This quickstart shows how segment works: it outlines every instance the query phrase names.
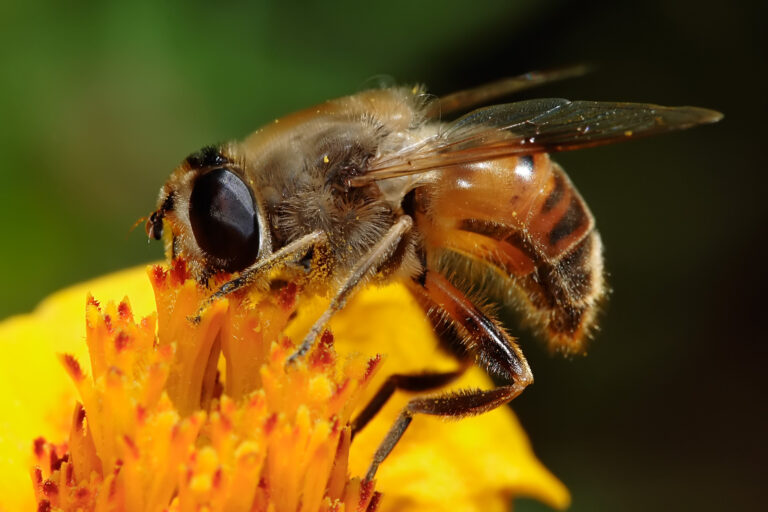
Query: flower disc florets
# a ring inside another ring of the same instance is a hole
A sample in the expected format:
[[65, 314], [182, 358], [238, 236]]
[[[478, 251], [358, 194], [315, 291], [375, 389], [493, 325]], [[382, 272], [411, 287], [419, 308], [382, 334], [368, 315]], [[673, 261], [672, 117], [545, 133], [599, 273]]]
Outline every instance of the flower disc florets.
[[150, 272], [158, 313], [136, 322], [127, 301], [102, 307], [92, 298], [88, 300], [86, 316], [91, 375], [86, 375], [75, 357], [64, 355], [61, 359], [80, 394], [68, 442], [57, 446], [38, 439], [35, 447], [39, 466], [34, 471], [39, 509], [152, 511], [156, 510], [299, 511], [376, 509], [379, 498], [371, 483], [348, 477], [351, 415], [380, 360], [336, 355], [332, 335], [327, 331], [307, 358], [287, 367], [286, 360], [294, 345], [282, 332], [295, 311], [297, 287], [290, 282], [269, 294], [242, 293], [214, 303], [203, 312], [199, 322], [189, 321], [209, 292], [189, 278], [181, 261], [168, 270], [156, 265]]

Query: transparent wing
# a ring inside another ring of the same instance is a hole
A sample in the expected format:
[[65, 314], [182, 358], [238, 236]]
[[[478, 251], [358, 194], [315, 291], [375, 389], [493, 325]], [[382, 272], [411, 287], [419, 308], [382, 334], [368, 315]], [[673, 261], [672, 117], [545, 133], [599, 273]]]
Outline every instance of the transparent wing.
[[625, 140], [690, 128], [697, 125], [716, 122], [723, 117], [719, 112], [696, 107], [667, 107], [649, 104], [582, 101], [571, 101], [563, 99], [537, 99], [493, 106], [477, 109], [449, 124], [439, 133], [412, 146], [373, 162], [368, 172], [352, 181], [352, 185], [356, 186], [373, 181], [423, 172], [436, 168], [481, 161], [521, 154], [564, 151], [618, 142]]
[[455, 92], [441, 97], [429, 105], [425, 114], [429, 118], [438, 118], [447, 113], [470, 108], [477, 105], [488, 104], [495, 99], [538, 86], [557, 81], [584, 75], [590, 70], [585, 64], [542, 71], [534, 71], [511, 77], [505, 78], [470, 89]]

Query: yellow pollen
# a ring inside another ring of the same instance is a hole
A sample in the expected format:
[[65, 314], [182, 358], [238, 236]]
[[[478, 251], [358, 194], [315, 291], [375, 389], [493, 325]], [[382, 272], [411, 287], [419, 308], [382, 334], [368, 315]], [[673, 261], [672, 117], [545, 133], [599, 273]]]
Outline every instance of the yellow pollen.
[[[314, 282], [284, 280], [272, 290], [239, 292], [208, 306], [197, 325], [187, 321], [211, 291], [197, 284], [180, 261], [171, 267], [153, 266], [147, 272], [132, 270], [83, 284], [50, 298], [36, 313], [0, 322], [0, 338], [6, 342], [0, 377], [14, 393], [0, 396], [0, 405], [8, 421], [0, 423], [0, 510], [123, 511], [162, 511], [203, 510], [301, 512], [455, 510], [508, 511], [510, 497], [529, 495], [560, 509], [568, 504], [568, 491], [537, 461], [521, 428], [507, 407], [457, 423], [418, 415], [370, 484], [361, 480], [378, 446], [412, 394], [397, 392], [364, 430], [352, 437], [349, 423], [391, 374], [454, 370], [457, 361], [442, 352], [422, 309], [404, 286], [397, 284], [363, 289], [331, 322], [330, 327], [304, 359], [287, 371], [286, 359], [327, 305], [327, 298], [310, 287]], [[488, 388], [493, 385], [481, 369], [471, 368], [452, 388]], [[126, 301], [101, 304], [89, 298], [82, 323], [82, 300], [88, 290], [101, 298], [120, 297], [128, 291], [138, 312], [154, 311], [142, 319]], [[211, 287], [223, 284], [223, 276], [214, 276]]]
[[[42, 491], [37, 500], [54, 509], [119, 510], [270, 510], [281, 512], [375, 508], [379, 498], [371, 485], [361, 486], [359, 478], [334, 472], [334, 467], [347, 467], [350, 414], [378, 365], [374, 361], [361, 365], [337, 357], [328, 332], [305, 360], [287, 368], [285, 363], [294, 346], [281, 334], [296, 307], [297, 285], [290, 283], [275, 293], [223, 299], [208, 307], [197, 324], [188, 321], [209, 292], [191, 279], [181, 262], [170, 269], [155, 267], [149, 271], [160, 312], [136, 323], [127, 301], [102, 308], [92, 299], [87, 308], [87, 337], [93, 376], [87, 376], [73, 357], [61, 358], [77, 388], [83, 405], [78, 407], [68, 449], [45, 443], [39, 451], [41, 478], [62, 490], [54, 497]], [[46, 462], [64, 456], [68, 459], [51, 467]]]

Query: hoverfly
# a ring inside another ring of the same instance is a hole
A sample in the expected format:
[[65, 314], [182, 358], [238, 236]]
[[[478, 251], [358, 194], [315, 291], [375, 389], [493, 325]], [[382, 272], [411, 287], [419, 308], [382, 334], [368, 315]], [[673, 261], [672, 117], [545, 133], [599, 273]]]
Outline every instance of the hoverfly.
[[[267, 274], [276, 269], [312, 274], [332, 289], [330, 304], [307, 334], [291, 359], [299, 358], [311, 348], [330, 319], [364, 283], [402, 280], [436, 323], [443, 321], [450, 327], [441, 334], [448, 343], [463, 345], [486, 369], [506, 383], [494, 389], [467, 391], [411, 400], [377, 451], [366, 479], [372, 479], [377, 468], [402, 435], [415, 413], [458, 417], [477, 414], [510, 402], [533, 380], [530, 368], [515, 341], [493, 317], [461, 291], [444, 264], [444, 254], [454, 254], [492, 270], [505, 287], [517, 292], [532, 323], [540, 329], [551, 348], [567, 353], [579, 353], [594, 323], [597, 306], [604, 293], [602, 247], [593, 216], [573, 184], [549, 153], [617, 142], [718, 121], [722, 114], [697, 107], [665, 107], [647, 104], [537, 99], [480, 108], [447, 123], [440, 117], [540, 83], [581, 72], [574, 69], [524, 75], [437, 99], [419, 87], [369, 90], [294, 113], [260, 129], [243, 141], [208, 147], [190, 156], [175, 170], [161, 190], [157, 208], [145, 225], [149, 238], [161, 239], [165, 230], [169, 256], [185, 258], [195, 278], [204, 283], [216, 272], [225, 271], [237, 275], [214, 292], [206, 304], [244, 287], [265, 283]], [[352, 430], [360, 430], [396, 389], [423, 390], [440, 387], [460, 374], [394, 375], [356, 420]]]

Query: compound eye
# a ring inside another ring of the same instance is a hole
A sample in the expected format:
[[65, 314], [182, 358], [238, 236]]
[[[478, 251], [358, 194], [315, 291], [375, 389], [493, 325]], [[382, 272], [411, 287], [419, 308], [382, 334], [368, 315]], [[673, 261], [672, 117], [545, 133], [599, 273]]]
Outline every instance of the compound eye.
[[189, 212], [190, 222], [194, 236], [200, 249], [207, 254], [218, 269], [232, 272], [243, 270], [257, 259], [259, 247], [259, 232], [258, 215], [252, 191], [237, 174], [225, 168], [216, 168], [196, 178], [190, 199]]

